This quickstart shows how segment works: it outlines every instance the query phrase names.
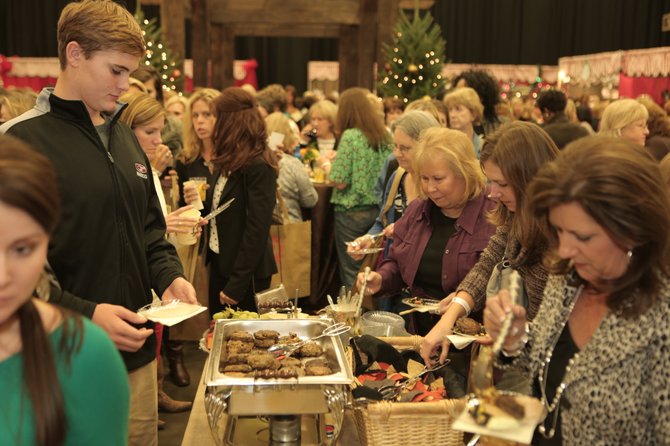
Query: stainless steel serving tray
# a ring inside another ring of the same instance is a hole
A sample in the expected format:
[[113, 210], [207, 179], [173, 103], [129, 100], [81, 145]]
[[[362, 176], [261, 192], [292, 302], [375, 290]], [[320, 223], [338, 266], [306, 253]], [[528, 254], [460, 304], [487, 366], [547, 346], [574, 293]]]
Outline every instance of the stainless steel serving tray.
[[213, 343], [204, 377], [206, 386], [265, 386], [288, 385], [310, 385], [333, 384], [350, 385], [353, 381], [353, 375], [347, 361], [343, 345], [339, 337], [323, 337], [316, 341], [321, 345], [334, 373], [329, 375], [321, 376], [301, 376], [296, 378], [282, 379], [278, 378], [268, 379], [263, 379], [251, 377], [240, 377], [227, 375], [219, 371], [219, 365], [222, 357], [225, 357], [225, 341], [229, 335], [235, 331], [246, 331], [253, 334], [256, 330], [275, 330], [283, 336], [293, 332], [303, 339], [320, 335], [326, 327], [333, 323], [329, 320], [311, 319], [289, 319], [285, 320], [217, 320], [214, 330]]

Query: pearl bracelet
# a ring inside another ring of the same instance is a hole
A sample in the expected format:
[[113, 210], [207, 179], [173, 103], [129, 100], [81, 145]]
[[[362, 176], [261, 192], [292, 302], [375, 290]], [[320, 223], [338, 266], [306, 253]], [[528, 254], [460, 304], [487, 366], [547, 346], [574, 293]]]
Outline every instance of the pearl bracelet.
[[471, 308], [467, 301], [460, 297], [456, 296], [452, 299], [452, 302], [460, 305], [465, 311], [465, 316], [469, 315], [471, 311]]

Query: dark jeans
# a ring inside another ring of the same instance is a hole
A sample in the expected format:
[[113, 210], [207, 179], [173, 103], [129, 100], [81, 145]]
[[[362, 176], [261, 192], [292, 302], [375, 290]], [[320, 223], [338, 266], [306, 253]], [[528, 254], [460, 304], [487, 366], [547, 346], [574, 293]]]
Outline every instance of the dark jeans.
[[[219, 267], [218, 254], [210, 253], [211, 264], [209, 286], [209, 309], [210, 317], [214, 314], [224, 310], [226, 306], [220, 302], [219, 293], [223, 290], [230, 277], [221, 276]], [[236, 307], [242, 310], [257, 312], [254, 295], [256, 291], [262, 291], [270, 288], [271, 277], [259, 278], [250, 279], [249, 286], [245, 294], [241, 299]]]
[[350, 211], [335, 211], [335, 219], [334, 232], [336, 249], [338, 260], [341, 284], [349, 288], [355, 283], [356, 276], [361, 266], [362, 261], [354, 261], [347, 253], [347, 247], [345, 242], [351, 241], [367, 233], [378, 215], [380, 210], [375, 206], [366, 209]]

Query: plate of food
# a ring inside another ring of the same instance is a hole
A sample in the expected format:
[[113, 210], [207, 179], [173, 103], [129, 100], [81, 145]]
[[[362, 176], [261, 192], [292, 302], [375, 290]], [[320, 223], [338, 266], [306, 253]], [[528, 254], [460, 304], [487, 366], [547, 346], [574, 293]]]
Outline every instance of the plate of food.
[[463, 411], [453, 424], [454, 429], [486, 436], [493, 437], [525, 444], [530, 444], [536, 426], [546, 417], [546, 412], [541, 402], [536, 398], [511, 392], [502, 392], [490, 387], [478, 395], [470, 395]]
[[350, 245], [351, 251], [352, 253], [359, 254], [370, 254], [380, 252], [385, 248], [381, 247], [374, 247], [358, 249]]
[[156, 301], [143, 307], [138, 310], [139, 314], [154, 322], [160, 323], [166, 326], [172, 326], [179, 323], [200, 313], [207, 310], [207, 307], [199, 305], [186, 303], [176, 299], [171, 301]]
[[462, 317], [457, 319], [452, 329], [452, 334], [446, 336], [447, 338], [456, 348], [461, 349], [469, 345], [479, 338], [487, 335], [483, 325], [471, 318], [466, 317]]
[[436, 310], [439, 306], [440, 300], [428, 298], [418, 297], [412, 297], [410, 298], [406, 298], [402, 299], [402, 302], [407, 305], [414, 308], [423, 307], [435, 307]]

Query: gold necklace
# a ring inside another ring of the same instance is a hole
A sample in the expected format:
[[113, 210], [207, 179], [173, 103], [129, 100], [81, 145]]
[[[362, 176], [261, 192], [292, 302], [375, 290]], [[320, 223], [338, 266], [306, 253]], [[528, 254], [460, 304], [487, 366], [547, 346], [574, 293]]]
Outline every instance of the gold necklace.
[[578, 351], [568, 362], [561, 382], [557, 388], [551, 403], [549, 403], [546, 393], [546, 383], [550, 364], [554, 349], [566, 325], [578, 299], [583, 291], [584, 286], [580, 284], [569, 303], [567, 314], [565, 320], [550, 346], [547, 350], [544, 358], [541, 363], [542, 372], [538, 374], [538, 382], [540, 389], [542, 402], [546, 409], [548, 414], [553, 413], [552, 427], [547, 431], [543, 422], [538, 427], [539, 433], [545, 438], [550, 439], [554, 437], [557, 425], [560, 408], [560, 401], [566, 387], [566, 380], [572, 367], [579, 357]]

